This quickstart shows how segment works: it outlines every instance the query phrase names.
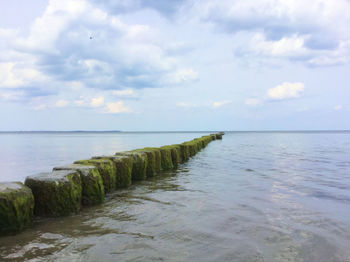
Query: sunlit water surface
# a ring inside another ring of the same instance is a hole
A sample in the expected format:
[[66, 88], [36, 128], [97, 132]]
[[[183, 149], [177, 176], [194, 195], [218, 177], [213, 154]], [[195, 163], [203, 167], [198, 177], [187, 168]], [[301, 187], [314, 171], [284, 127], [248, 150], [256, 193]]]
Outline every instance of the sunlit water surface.
[[[135, 184], [130, 188], [110, 195], [103, 205], [83, 209], [81, 213], [65, 218], [36, 220], [33, 227], [16, 236], [0, 238], [0, 261], [269, 261], [313, 261], [317, 262], [350, 261], [350, 133], [329, 133], [227, 133], [221, 141], [213, 141], [203, 150], [176, 171], [164, 173], [155, 178]], [[80, 143], [87, 153], [110, 153], [114, 151], [146, 146], [148, 142], [158, 145], [189, 140], [202, 134], [169, 134], [160, 134], [159, 141], [155, 141], [158, 134], [136, 134], [138, 143], [130, 137], [120, 138], [118, 150], [104, 142], [105, 148], [87, 150], [88, 138]], [[48, 154], [51, 160], [46, 163], [56, 162], [54, 154], [61, 156], [70, 151], [69, 144], [77, 144], [62, 137], [60, 144], [56, 140], [51, 147], [54, 152]], [[35, 150], [49, 152], [50, 144], [50, 139], [33, 146]], [[32, 160], [43, 153], [33, 153]], [[39, 165], [41, 161], [35, 160], [33, 165]], [[101, 141], [109, 141], [105, 136]], [[67, 154], [74, 160], [75, 156]]]

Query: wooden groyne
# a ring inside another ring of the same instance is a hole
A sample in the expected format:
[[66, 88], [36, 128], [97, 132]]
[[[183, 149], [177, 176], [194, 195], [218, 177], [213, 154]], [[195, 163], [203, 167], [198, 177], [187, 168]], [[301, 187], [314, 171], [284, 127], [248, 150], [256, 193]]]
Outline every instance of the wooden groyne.
[[57, 217], [79, 212], [83, 206], [95, 205], [103, 202], [106, 194], [122, 188], [126, 188], [134, 182], [153, 177], [163, 171], [174, 169], [188, 160], [213, 140], [222, 139], [223, 131], [191, 140], [180, 144], [164, 146], [157, 148], [145, 148], [122, 152], [109, 156], [99, 156], [89, 159], [76, 161], [72, 164], [53, 168], [54, 171], [26, 177], [24, 184], [20, 182], [10, 182], [0, 183], [0, 236], [18, 233], [32, 224], [33, 216], [50, 217]]

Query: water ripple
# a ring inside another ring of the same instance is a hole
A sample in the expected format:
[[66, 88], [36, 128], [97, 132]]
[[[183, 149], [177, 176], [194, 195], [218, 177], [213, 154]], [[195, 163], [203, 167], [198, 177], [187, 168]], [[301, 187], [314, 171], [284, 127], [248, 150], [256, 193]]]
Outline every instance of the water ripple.
[[278, 262], [282, 261], [341, 262], [350, 261], [350, 176], [350, 133], [339, 134], [325, 133], [227, 133], [221, 141], [215, 141], [175, 172], [168, 172], [152, 179], [135, 184], [129, 189], [115, 192], [109, 196], [103, 205], [86, 208], [79, 215], [58, 219], [45, 219], [35, 222], [35, 226], [16, 236], [0, 238], [0, 261], [172, 261], [255, 261]]

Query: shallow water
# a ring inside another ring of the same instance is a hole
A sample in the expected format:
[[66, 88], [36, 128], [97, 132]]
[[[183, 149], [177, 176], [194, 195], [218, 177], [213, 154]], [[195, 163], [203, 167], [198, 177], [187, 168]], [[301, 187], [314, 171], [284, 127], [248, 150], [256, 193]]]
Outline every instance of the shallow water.
[[84, 209], [80, 214], [65, 218], [36, 221], [34, 227], [16, 236], [0, 238], [0, 261], [308, 261], [323, 262], [340, 261], [350, 261], [350, 133], [227, 133], [221, 141], [213, 141], [193, 158], [177, 170], [134, 185], [130, 189], [113, 193], [103, 205]]

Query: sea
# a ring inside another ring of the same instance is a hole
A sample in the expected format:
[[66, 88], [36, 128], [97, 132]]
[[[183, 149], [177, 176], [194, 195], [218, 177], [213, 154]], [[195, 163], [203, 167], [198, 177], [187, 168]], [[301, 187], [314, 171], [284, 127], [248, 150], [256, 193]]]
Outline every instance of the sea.
[[[0, 261], [184, 261], [258, 261], [273, 262], [294, 261], [317, 262], [350, 262], [350, 131], [326, 131], [286, 132], [226, 132], [222, 140], [215, 140], [176, 170], [164, 172], [153, 178], [133, 184], [130, 188], [109, 194], [102, 205], [83, 208], [80, 213], [62, 218], [36, 218], [32, 227], [17, 235], [0, 238]], [[4, 132], [0, 134], [0, 181], [24, 181], [26, 176], [49, 171], [54, 167], [99, 155], [112, 154], [116, 152], [151, 146], [158, 146], [179, 143], [208, 134], [208, 132]]]

